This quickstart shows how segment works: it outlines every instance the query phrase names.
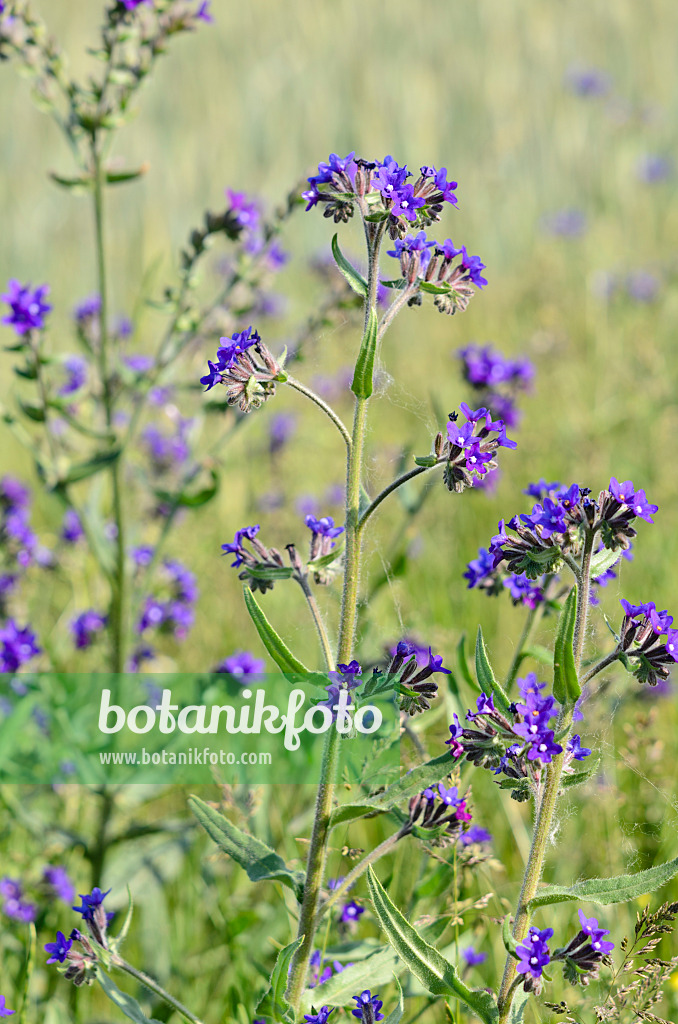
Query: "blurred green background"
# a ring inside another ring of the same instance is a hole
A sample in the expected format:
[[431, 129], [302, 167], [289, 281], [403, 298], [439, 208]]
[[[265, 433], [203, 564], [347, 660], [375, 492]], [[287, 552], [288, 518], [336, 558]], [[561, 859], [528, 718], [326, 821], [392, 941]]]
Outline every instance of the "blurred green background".
[[[415, 633], [451, 662], [458, 637], [481, 622], [498, 668], [506, 668], [525, 615], [503, 596], [492, 600], [464, 589], [463, 568], [493, 533], [498, 519], [529, 508], [521, 490], [540, 477], [603, 488], [612, 474], [641, 486], [660, 507], [654, 527], [641, 523], [635, 559], [603, 595], [603, 609], [618, 623], [620, 596], [678, 612], [676, 504], [678, 500], [673, 444], [678, 425], [676, 131], [678, 120], [678, 8], [672, 0], [610, 0], [431, 2], [212, 2], [216, 23], [175, 44], [142, 94], [137, 118], [120, 133], [114, 152], [128, 165], [151, 164], [142, 182], [110, 192], [109, 217], [114, 311], [140, 314], [133, 348], [153, 351], [165, 322], [139, 301], [174, 280], [178, 250], [205, 208], [220, 209], [227, 186], [260, 195], [273, 206], [332, 151], [446, 166], [458, 183], [459, 205], [434, 232], [481, 255], [490, 284], [461, 316], [443, 317], [429, 304], [403, 312], [384, 347], [382, 390], [372, 409], [368, 483], [375, 489], [392, 478], [403, 446], [424, 455], [443, 415], [471, 396], [453, 354], [469, 342], [491, 343], [509, 355], [527, 355], [537, 366], [534, 392], [523, 400], [517, 452], [502, 451], [502, 478], [496, 494], [451, 495], [439, 483], [408, 533], [413, 558], [409, 574], [379, 591], [360, 652], [367, 660], [404, 632]], [[166, 652], [184, 670], [204, 670], [238, 647], [257, 648], [236, 580], [218, 550], [241, 524], [260, 521], [266, 543], [307, 542], [294, 499], [303, 494], [322, 495], [343, 477], [342, 451], [335, 435], [297, 395], [280, 392], [239, 434], [224, 456], [227, 470], [218, 500], [183, 521], [168, 549], [198, 574], [202, 593], [195, 627], [183, 646]], [[261, 987], [264, 970], [250, 964], [253, 945], [268, 962], [270, 933], [284, 940], [281, 907], [262, 901], [253, 910], [250, 886], [219, 859], [205, 862], [199, 879], [196, 846], [187, 855], [181, 838], [155, 841], [111, 860], [118, 901], [125, 880], [141, 892], [154, 879], [141, 909], [142, 933], [134, 941], [149, 968], [216, 1007], [227, 997], [232, 1016], [244, 987]], [[52, 123], [32, 107], [27, 83], [0, 65], [0, 283], [12, 276], [52, 285], [52, 339], [57, 351], [72, 351], [70, 309], [95, 288], [91, 215], [87, 201], [63, 193], [48, 181], [46, 171], [72, 172], [69, 155]], [[663, 700], [659, 723], [633, 702], [616, 718], [617, 696], [638, 685], [615, 675], [611, 699], [589, 724], [607, 755], [603, 786], [568, 807], [562, 824], [565, 852], [549, 870], [575, 877], [603, 858], [601, 873], [634, 869], [676, 854], [675, 706]], [[279, 279], [289, 305], [266, 325], [265, 338], [276, 350], [312, 311], [322, 291], [307, 262], [328, 249], [334, 227], [316, 211], [294, 215], [281, 241], [293, 258]], [[270, 842], [301, 863], [307, 818], [295, 791], [255, 796], [225, 794], [248, 824], [267, 830]], [[31, 622], [62, 633], [75, 605], [104, 600], [96, 582], [74, 564], [68, 589], [61, 580], [30, 598]], [[89, 67], [83, 48], [95, 39], [99, 4], [43, 0], [39, 7], [81, 73]], [[494, 851], [509, 869], [492, 877], [495, 891], [513, 898], [529, 815], [492, 791], [498, 820], [477, 819], [503, 835]], [[303, 380], [336, 372], [355, 357], [360, 331], [351, 324], [322, 331], [296, 372]], [[302, 658], [316, 659], [313, 630], [305, 624], [301, 596], [279, 587], [265, 599], [267, 612]], [[366, 546], [371, 571], [387, 574], [404, 513], [396, 500], [377, 516]], [[273, 485], [267, 450], [269, 418], [280, 409], [297, 412], [297, 435], [276, 463]], [[595, 69], [608, 80], [604, 95], [579, 95], [567, 75], [573, 69]], [[85, 793], [64, 792], [63, 818], [73, 829], [94, 814]], [[548, 231], [549, 218], [563, 210], [581, 210], [586, 228], [575, 236]], [[416, 868], [405, 850], [394, 860], [395, 898], [405, 900]], [[27, 476], [26, 458], [5, 433], [0, 436], [2, 470]], [[672, 171], [660, 181], [646, 182], [638, 168], [648, 155], [674, 159]], [[149, 805], [159, 821], [183, 812], [183, 796], [173, 792]], [[41, 842], [40, 807], [30, 814], [17, 803], [11, 809], [26, 834]], [[376, 826], [362, 824], [341, 839], [363, 848], [383, 837]], [[57, 531], [62, 510], [55, 501], [35, 513], [46, 537]], [[186, 379], [197, 380], [213, 350], [213, 341], [182, 365]], [[340, 231], [343, 250], [360, 256], [360, 233], [354, 223]], [[287, 498], [283, 508], [262, 512], [259, 502], [274, 487]], [[24, 831], [6, 846], [7, 863], [22, 864]], [[123, 794], [116, 814], [132, 819], [141, 794]], [[13, 356], [3, 353], [1, 392], [11, 389]], [[195, 929], [193, 899], [203, 900], [209, 919], [201, 931]], [[331, 617], [338, 606], [337, 588], [320, 595]], [[606, 643], [603, 615], [594, 615], [591, 632]], [[54, 834], [46, 853], [59, 857], [63, 838]], [[340, 873], [338, 841], [330, 871]], [[208, 1000], [201, 978], [213, 971]], [[492, 782], [482, 780], [477, 794], [488, 796]], [[337, 403], [350, 416], [348, 394]]]
[[[114, 153], [130, 166], [151, 162], [143, 182], [110, 192], [109, 219], [114, 309], [132, 313], [144, 288], [156, 295], [172, 278], [179, 246], [206, 207], [220, 208], [225, 187], [248, 190], [274, 204], [328, 152], [391, 153], [402, 162], [444, 164], [459, 183], [459, 204], [436, 230], [482, 255], [490, 284], [463, 316], [443, 317], [430, 305], [403, 313], [383, 352], [387, 383], [372, 413], [371, 477], [374, 484], [390, 478], [401, 443], [424, 454], [437, 427], [430, 396], [445, 413], [469, 396], [452, 353], [467, 342], [490, 342], [509, 354], [527, 354], [537, 366], [535, 393], [525, 400], [517, 454], [504, 453], [502, 482], [495, 496], [465, 494], [462, 501], [438, 487], [416, 526], [421, 540], [418, 568], [378, 609], [390, 637], [401, 621], [446, 649], [462, 624], [472, 628], [479, 614], [502, 643], [515, 632], [520, 611], [462, 592], [459, 574], [499, 519], [524, 508], [518, 491], [540, 476], [603, 487], [611, 473], [644, 487], [661, 508], [655, 529], [643, 528], [636, 562], [625, 570], [625, 594], [671, 607], [677, 536], [673, 527], [678, 486], [668, 448], [676, 426], [675, 385], [678, 361], [672, 341], [677, 318], [675, 177], [649, 184], [638, 177], [639, 160], [674, 151], [678, 88], [674, 51], [678, 12], [671, 2], [526, 4], [356, 3], [228, 4], [214, 0], [215, 24], [175, 44], [142, 94], [137, 118], [119, 134]], [[13, 276], [52, 284], [54, 344], [64, 352], [71, 348], [69, 317], [74, 303], [95, 288], [89, 203], [56, 189], [46, 171], [72, 172], [69, 155], [53, 124], [30, 104], [27, 85], [6, 65], [0, 69], [0, 130], [2, 153], [0, 280]], [[271, 403], [228, 455], [229, 472], [219, 500], [187, 522], [176, 545], [204, 581], [202, 610], [183, 667], [197, 669], [232, 645], [231, 623], [241, 646], [250, 640], [234, 580], [217, 556], [220, 544], [251, 515], [252, 498], [268, 489], [262, 452]], [[309, 258], [327, 250], [333, 227], [316, 212], [294, 216], [282, 241], [293, 256], [281, 279], [289, 300], [286, 314], [266, 325], [266, 340], [283, 340], [312, 309], [318, 289], [305, 270]], [[287, 393], [274, 406], [303, 413], [294, 445], [282, 456], [287, 494], [316, 493], [343, 479], [342, 454], [329, 430]], [[91, 67], [83, 50], [96, 39], [97, 5], [51, 0], [40, 8], [80, 73]], [[350, 363], [357, 341], [356, 331], [331, 330], [314, 344], [300, 373], [305, 380]], [[607, 300], [604, 274], [626, 275], [641, 270], [657, 278], [653, 301], [637, 301], [622, 288]], [[382, 513], [369, 543], [377, 569], [389, 562], [389, 537], [401, 521], [396, 506]], [[257, 516], [271, 544], [304, 535], [290, 509]], [[569, 208], [582, 211], [587, 228], [576, 238], [545, 231], [544, 219]], [[578, 96], [566, 76], [576, 69], [597, 69], [609, 82], [604, 96]], [[142, 308], [135, 347], [153, 351], [164, 321]], [[20, 469], [24, 458], [4, 436], [3, 467]], [[341, 233], [344, 250], [360, 254], [359, 230], [352, 224]], [[212, 342], [185, 372], [199, 375]], [[225, 613], [214, 623], [212, 593], [218, 592]], [[246, 488], [241, 471], [249, 462], [258, 478]], [[3, 356], [7, 383], [12, 356]]]

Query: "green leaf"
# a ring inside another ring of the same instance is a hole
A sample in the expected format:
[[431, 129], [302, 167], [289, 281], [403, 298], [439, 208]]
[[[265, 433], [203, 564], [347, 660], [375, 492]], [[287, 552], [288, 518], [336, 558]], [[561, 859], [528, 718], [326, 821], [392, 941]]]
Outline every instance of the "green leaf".
[[560, 616], [554, 650], [554, 673], [553, 694], [557, 701], [565, 706], [574, 704], [581, 695], [581, 688], [575, 663], [573, 647], [576, 616], [577, 590], [576, 584], [569, 593]]
[[495, 695], [500, 706], [506, 713], [509, 708], [510, 702], [503, 688], [496, 679], [488, 657], [481, 626], [479, 624], [476, 642], [475, 657], [476, 674], [482, 690], [489, 695]]
[[127, 888], [128, 896], [128, 909], [122, 926], [117, 934], [114, 938], [109, 938], [109, 946], [115, 952], [117, 952], [129, 933], [133, 916], [134, 904], [132, 895], [128, 884]]
[[391, 947], [387, 946], [375, 952], [333, 976], [321, 985], [305, 992], [302, 998], [300, 1013], [310, 1013], [312, 1005], [344, 1006], [353, 1003], [353, 995], [366, 989], [374, 990], [390, 981], [399, 964], [398, 958]]
[[177, 494], [160, 489], [154, 489], [154, 493], [159, 500], [178, 507], [196, 508], [204, 505], [214, 498], [218, 492], [220, 484], [220, 476], [214, 468], [209, 468], [209, 474], [210, 482], [204, 486], [192, 491], [187, 487]]
[[145, 163], [136, 169], [125, 169], [117, 171], [108, 171], [106, 174], [106, 180], [108, 184], [118, 184], [125, 183], [136, 180], [146, 174], [150, 168], [150, 164]]
[[293, 955], [303, 940], [303, 935], [280, 950], [271, 977], [271, 986], [257, 1004], [256, 1014], [266, 1017], [273, 1017], [274, 1021], [291, 1020], [290, 1005], [285, 997], [288, 981], [289, 968]]
[[318, 673], [313, 673], [291, 653], [282, 639], [272, 627], [249, 588], [245, 587], [244, 592], [245, 604], [265, 648], [286, 677], [292, 681], [297, 681], [301, 678], [311, 681], [324, 688], [327, 684], [326, 678]]
[[333, 811], [330, 818], [330, 828], [369, 814], [385, 813], [408, 800], [414, 795], [443, 780], [449, 773], [454, 765], [449, 751], [411, 770], [399, 780], [374, 797], [366, 797], [340, 806]]
[[64, 476], [61, 477], [59, 483], [62, 485], [69, 485], [90, 477], [97, 474], [111, 466], [119, 457], [121, 453], [121, 448], [113, 448], [106, 451], [100, 452], [96, 454], [88, 460], [80, 463], [75, 463], [70, 466]]
[[111, 1002], [119, 1008], [125, 1016], [138, 1024], [161, 1024], [154, 1018], [148, 1018], [143, 1012], [138, 1002], [131, 996], [119, 990], [108, 974], [98, 970], [96, 976], [101, 987]]
[[334, 234], [331, 245], [334, 258], [340, 271], [354, 292], [364, 298], [367, 298], [368, 287], [367, 283], [362, 276], [343, 255], [340, 248], [338, 240], [338, 234]]
[[266, 880], [278, 881], [292, 889], [300, 903], [303, 895], [304, 872], [292, 871], [278, 854], [259, 839], [244, 832], [231, 823], [226, 817], [197, 797], [191, 796], [188, 801], [193, 813], [208, 834], [224, 852], [244, 868], [251, 881], [256, 882]]
[[378, 337], [378, 317], [375, 309], [370, 309], [367, 327], [364, 334], [355, 368], [351, 389], [358, 398], [367, 399], [373, 394], [373, 376]]
[[344, 549], [344, 543], [339, 543], [336, 547], [325, 555], [319, 557], [308, 562], [308, 566], [314, 569], [324, 568], [329, 566], [342, 556]]
[[457, 645], [457, 656], [462, 677], [469, 686], [475, 691], [479, 691], [480, 689], [470, 670], [466, 654], [466, 634], [463, 633]]
[[252, 567], [248, 566], [247, 571], [253, 578], [263, 580], [281, 580], [291, 578], [294, 572], [293, 567], [263, 566]]
[[502, 929], [502, 940], [507, 953], [514, 954], [518, 944], [512, 933], [511, 926], [511, 915], [507, 914], [504, 919]]
[[415, 456], [414, 461], [416, 465], [425, 468], [432, 468], [437, 464], [438, 460], [437, 456], [433, 455], [429, 455], [425, 456]]
[[617, 563], [621, 557], [621, 553], [619, 549], [605, 549], [592, 556], [590, 564], [590, 575], [591, 579], [595, 579], [601, 575]]
[[431, 294], [448, 294], [450, 291], [450, 286], [447, 284], [441, 285], [437, 285], [431, 282], [423, 281], [423, 280], [419, 282], [419, 287], [421, 290]]
[[25, 402], [20, 400], [19, 399], [18, 404], [21, 411], [25, 416], [35, 422], [39, 422], [41, 423], [45, 421], [45, 410], [43, 406], [36, 403]]
[[509, 1024], [523, 1024], [525, 1011], [529, 1000], [529, 994], [521, 988], [515, 993], [511, 1008], [509, 1019]]
[[569, 775], [565, 775], [561, 777], [561, 784], [562, 788], [572, 788], [584, 783], [597, 774], [600, 766], [600, 758], [594, 758], [589, 766], [585, 769]]
[[406, 279], [402, 278], [386, 280], [380, 280], [380, 284], [385, 287], [389, 289], [403, 290], [407, 285]]
[[399, 1024], [400, 1021], [404, 1013], [404, 1001], [402, 989], [397, 977], [394, 975], [397, 990], [398, 1000], [395, 1007], [386, 1017], [383, 1024]]
[[595, 878], [576, 883], [570, 887], [551, 885], [541, 888], [529, 904], [531, 909], [569, 901], [591, 902], [601, 905], [608, 905], [630, 901], [655, 890], [665, 884], [678, 873], [678, 857], [666, 863], [638, 872], [605, 879]]
[[30, 1000], [30, 990], [31, 982], [35, 965], [35, 960], [37, 937], [35, 925], [31, 922], [28, 927], [28, 946], [26, 960], [22, 974], [22, 1002], [17, 1020], [17, 1024], [27, 1024], [27, 1019], [29, 1014]]
[[521, 661], [528, 657], [529, 657], [539, 662], [551, 666], [553, 659], [553, 655], [551, 651], [542, 645], [535, 644], [524, 649], [520, 654]]
[[458, 976], [454, 967], [433, 946], [429, 945], [393, 904], [370, 866], [367, 876], [368, 886], [374, 909], [389, 942], [411, 972], [433, 995], [453, 995], [471, 1008], [485, 1024], [494, 1024], [499, 1019], [495, 999], [483, 990], [470, 990]]

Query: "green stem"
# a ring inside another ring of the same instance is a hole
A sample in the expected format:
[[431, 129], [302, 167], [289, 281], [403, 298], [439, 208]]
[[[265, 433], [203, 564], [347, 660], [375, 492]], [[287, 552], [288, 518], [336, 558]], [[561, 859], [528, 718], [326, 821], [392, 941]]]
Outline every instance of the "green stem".
[[320, 641], [326, 666], [328, 672], [333, 672], [336, 667], [333, 654], [322, 617], [314, 595], [308, 582], [307, 577], [301, 577], [299, 581], [313, 619]]
[[[553, 820], [557, 804], [565, 754], [564, 750], [545, 768], [546, 780], [538, 809], [531, 847], [516, 910], [513, 928], [513, 938], [520, 944], [527, 934], [530, 920], [530, 902], [535, 896], [542, 873], [546, 851], [551, 833]], [[587, 531], [580, 567], [576, 566], [575, 574], [578, 579], [577, 601], [573, 648], [577, 673], [580, 668], [588, 612], [590, 584], [590, 567], [594, 537], [593, 531]], [[515, 985], [515, 959], [508, 953], [498, 999], [499, 1016], [498, 1024], [507, 1024], [509, 1017]], [[566, 732], [571, 725], [573, 706], [564, 706], [561, 711], [555, 730], [558, 734]]]
[[307, 397], [319, 407], [328, 417], [332, 421], [339, 431], [349, 450], [352, 443], [351, 436], [348, 430], [340, 418], [328, 404], [323, 401], [323, 399], [310, 389], [294, 378], [288, 375], [285, 383]]
[[48, 405], [48, 396], [42, 368], [39, 339], [35, 331], [28, 331], [28, 342], [33, 358], [37, 384], [44, 415], [44, 424], [46, 436], [52, 462], [52, 470], [56, 477], [58, 473], [58, 453], [55, 440], [50, 429]]
[[518, 672], [522, 656], [524, 649], [530, 638], [534, 629], [540, 613], [540, 606], [535, 606], [535, 608], [530, 609], [524, 623], [523, 629], [519, 639], [505, 680], [504, 689], [508, 693], [514, 682]]
[[[329, 729], [326, 736], [306, 871], [306, 876], [297, 934], [303, 940], [293, 956], [286, 996], [296, 1017], [305, 987], [317, 924], [319, 898], [324, 874], [330, 821], [338, 762], [339, 734], [336, 729]], [[351, 660], [357, 617], [361, 540], [358, 526], [363, 453], [368, 399], [356, 398], [352, 439], [347, 448], [346, 519], [346, 548], [337, 663], [347, 663]], [[383, 224], [371, 235], [371, 225], [364, 221], [368, 253], [368, 290], [365, 306], [365, 330], [369, 321], [371, 311], [376, 310], [379, 252], [384, 229]]]
[[426, 467], [418, 466], [402, 475], [385, 488], [376, 496], [365, 510], [359, 520], [357, 529], [361, 532], [367, 520], [381, 503], [392, 493], [402, 485], [433, 467]]
[[[93, 136], [91, 145], [94, 179], [94, 205], [96, 240], [96, 253], [99, 293], [101, 302], [100, 313], [99, 369], [106, 426], [109, 433], [113, 432], [114, 399], [108, 357], [109, 332], [108, 327], [108, 296], [104, 228], [104, 170], [96, 136]], [[109, 614], [111, 633], [111, 670], [117, 673], [124, 671], [125, 657], [125, 536], [119, 463], [117, 459], [111, 465], [111, 483], [113, 499], [113, 516], [116, 529], [116, 555], [112, 581]]]
[[317, 922], [317, 909], [324, 873], [329, 828], [338, 759], [339, 733], [335, 728], [330, 728], [326, 734], [321, 767], [321, 780], [318, 787], [312, 832], [309, 849], [303, 899], [299, 916], [298, 935], [303, 941], [296, 951], [292, 960], [286, 997], [297, 1017], [301, 998], [306, 986], [309, 961], [312, 953]]
[[368, 868], [372, 864], [391, 851], [402, 836], [400, 829], [381, 843], [362, 859], [349, 873], [338, 887], [334, 889], [318, 910], [317, 918], [318, 922], [333, 905], [344, 897], [355, 882]]
[[202, 1024], [201, 1020], [196, 1016], [181, 1003], [172, 996], [153, 979], [144, 973], [138, 970], [118, 956], [112, 957], [112, 964], [125, 972], [134, 978], [156, 995], [162, 999], [174, 1009], [191, 1024]]

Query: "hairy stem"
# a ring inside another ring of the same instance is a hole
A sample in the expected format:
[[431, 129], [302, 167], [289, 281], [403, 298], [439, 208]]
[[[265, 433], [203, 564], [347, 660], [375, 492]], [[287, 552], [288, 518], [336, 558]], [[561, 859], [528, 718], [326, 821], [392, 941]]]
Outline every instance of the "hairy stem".
[[339, 886], [335, 888], [319, 908], [317, 918], [319, 922], [324, 915], [335, 903], [344, 898], [357, 879], [366, 871], [369, 866], [391, 851], [403, 834], [399, 831], [389, 837], [371, 851], [352, 869]]
[[167, 1003], [191, 1024], [202, 1024], [201, 1020], [196, 1016], [181, 1003], [172, 996], [153, 979], [144, 973], [140, 971], [116, 955], [112, 959], [113, 965], [124, 971], [138, 981], [148, 989]]
[[[330, 728], [326, 736], [306, 871], [306, 877], [297, 933], [303, 940], [292, 958], [287, 991], [287, 998], [296, 1017], [305, 987], [318, 919], [318, 902], [324, 874], [330, 821], [337, 769], [340, 737], [336, 729]], [[360, 531], [358, 527], [363, 454], [368, 400], [356, 397], [352, 439], [347, 448], [346, 519], [346, 548], [337, 662], [348, 663], [352, 655], [357, 615], [361, 549]], [[366, 221], [365, 230], [368, 252], [368, 290], [365, 306], [365, 330], [369, 321], [371, 311], [376, 308], [379, 252], [383, 231], [383, 224], [372, 238]]]
[[339, 431], [349, 450], [351, 446], [351, 436], [348, 430], [340, 418], [328, 404], [318, 395], [293, 377], [288, 376], [285, 383], [307, 397], [319, 407], [328, 417], [332, 421]]
[[376, 509], [387, 497], [401, 486], [410, 480], [427, 471], [430, 467], [418, 466], [402, 475], [385, 488], [376, 496], [365, 510], [359, 520], [357, 529], [361, 532], [365, 524], [368, 519]]
[[[112, 433], [113, 427], [114, 399], [112, 389], [112, 380], [108, 363], [109, 332], [108, 327], [108, 295], [105, 251], [103, 194], [105, 173], [96, 137], [93, 137], [91, 149], [94, 174], [94, 205], [98, 283], [101, 304], [100, 311], [99, 371], [107, 432]], [[115, 566], [112, 577], [109, 617], [111, 632], [111, 671], [118, 673], [124, 671], [125, 657], [125, 535], [119, 463], [118, 458], [112, 462], [110, 472], [113, 501], [113, 517], [116, 529], [116, 547]]]
[[[538, 809], [531, 847], [514, 918], [513, 937], [519, 944], [523, 941], [528, 931], [530, 920], [529, 904], [536, 894], [552, 829], [553, 820], [557, 804], [565, 754], [565, 749], [545, 768], [546, 780]], [[588, 530], [582, 555], [581, 567], [577, 566], [578, 587], [573, 649], [577, 671], [580, 671], [582, 653], [588, 612], [590, 584], [590, 566], [594, 537], [593, 532]], [[498, 999], [499, 1017], [498, 1024], [507, 1024], [515, 988], [516, 960], [508, 953]], [[573, 708], [565, 705], [561, 711], [555, 731], [558, 735], [566, 732], [571, 725]]]
[[581, 680], [582, 687], [584, 686], [599, 673], [619, 659], [621, 651], [617, 648], [609, 654], [594, 666], [585, 674]]
[[334, 671], [336, 667], [334, 657], [322, 617], [314, 595], [309, 584], [307, 577], [301, 577], [299, 581], [313, 619], [318, 635], [322, 649], [326, 667], [328, 672]]

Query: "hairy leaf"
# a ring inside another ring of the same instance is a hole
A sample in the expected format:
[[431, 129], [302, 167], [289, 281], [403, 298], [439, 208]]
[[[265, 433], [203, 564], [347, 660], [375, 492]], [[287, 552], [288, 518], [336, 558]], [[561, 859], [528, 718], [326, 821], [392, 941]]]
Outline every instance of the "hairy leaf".
[[257, 1015], [272, 1017], [277, 1021], [291, 1019], [291, 1008], [285, 996], [288, 982], [289, 967], [294, 953], [303, 941], [303, 935], [280, 950], [271, 977], [271, 985], [257, 1005], [256, 1010]]
[[378, 339], [378, 317], [375, 309], [370, 309], [367, 326], [363, 337], [355, 368], [351, 389], [358, 398], [367, 399], [372, 395], [374, 366]]
[[368, 286], [365, 280], [346, 258], [341, 251], [338, 240], [338, 234], [334, 234], [331, 245], [334, 258], [340, 271], [354, 292], [364, 298], [367, 296]]
[[98, 970], [96, 977], [101, 987], [111, 1002], [117, 1006], [125, 1016], [138, 1024], [161, 1024], [154, 1018], [148, 1018], [143, 1012], [138, 1002], [131, 996], [119, 990], [108, 974]]
[[508, 711], [510, 702], [503, 688], [497, 681], [490, 663], [483, 636], [481, 627], [479, 624], [476, 642], [475, 657], [476, 674], [481, 687], [486, 694], [495, 696], [502, 710]]
[[413, 796], [425, 789], [442, 781], [451, 770], [454, 764], [451, 755], [447, 752], [434, 759], [416, 767], [379, 794], [346, 803], [333, 811], [330, 820], [330, 827], [332, 827], [369, 814], [384, 813], [407, 801]]
[[327, 678], [319, 673], [313, 673], [301, 662], [295, 657], [271, 625], [248, 587], [243, 587], [245, 604], [264, 646], [287, 679], [293, 682], [303, 679], [323, 688], [327, 685]]
[[608, 905], [631, 901], [662, 886], [678, 873], [678, 856], [670, 861], [636, 873], [617, 876], [605, 879], [595, 878], [576, 883], [570, 887], [554, 885], [550, 885], [540, 889], [528, 906], [533, 909], [558, 903], [572, 901], [590, 902], [602, 905]]
[[575, 663], [573, 645], [576, 614], [577, 590], [576, 584], [569, 593], [559, 619], [554, 651], [554, 673], [553, 694], [557, 701], [564, 705], [573, 705], [581, 695], [581, 688]]
[[468, 1005], [481, 1019], [485, 1024], [494, 1024], [499, 1018], [494, 998], [482, 990], [472, 990], [459, 978], [454, 967], [433, 946], [429, 945], [393, 904], [370, 866], [367, 877], [371, 900], [382, 927], [391, 945], [417, 979], [434, 995], [453, 995]]
[[292, 889], [300, 903], [303, 895], [304, 872], [291, 870], [277, 853], [260, 840], [240, 830], [223, 815], [197, 797], [191, 796], [188, 801], [193, 813], [208, 834], [222, 850], [244, 868], [250, 880], [255, 882], [266, 880], [278, 881]]

